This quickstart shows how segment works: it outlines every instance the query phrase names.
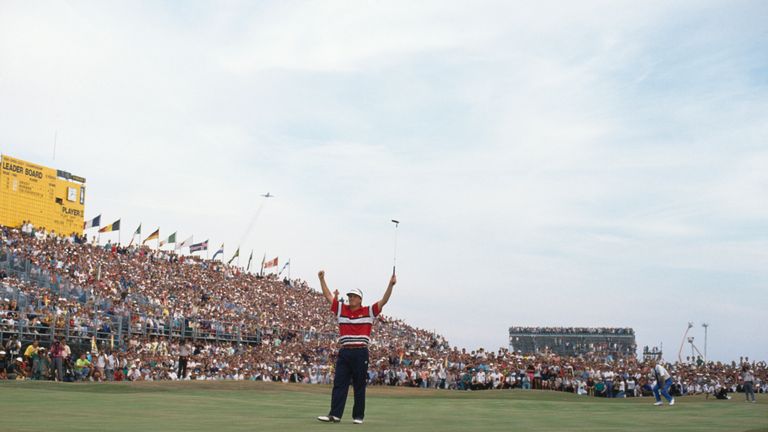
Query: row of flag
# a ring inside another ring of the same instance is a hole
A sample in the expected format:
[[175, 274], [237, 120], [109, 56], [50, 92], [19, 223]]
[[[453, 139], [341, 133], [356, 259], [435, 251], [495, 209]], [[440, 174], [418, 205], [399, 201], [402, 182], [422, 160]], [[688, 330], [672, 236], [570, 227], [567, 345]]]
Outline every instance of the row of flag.
[[[100, 228], [98, 232], [100, 233], [116, 231], [120, 231], [120, 219], [119, 219], [113, 223]], [[84, 222], [84, 230], [96, 227], [100, 227], [101, 215], [96, 216], [96, 217], [89, 221]]]
[[[193, 243], [193, 235], [181, 242], [177, 242], [177, 233], [175, 232], [165, 239], [160, 241], [160, 232], [158, 228], [142, 241], [142, 245], [153, 240], [158, 240], [158, 245], [161, 247], [167, 244], [175, 244], [174, 250], [178, 250], [183, 248], [188, 247], [190, 253], [204, 251], [208, 251], [208, 240], [197, 243]], [[91, 220], [84, 222], [84, 230], [91, 228], [99, 228], [98, 232], [101, 233], [120, 231], [120, 219], [110, 224], [100, 228], [101, 214]], [[262, 260], [262, 270], [277, 267], [279, 262], [277, 257], [266, 261], [266, 253]], [[141, 239], [142, 225], [140, 224], [134, 233], [129, 244], [131, 247], [137, 235]], [[224, 243], [216, 251], [211, 259], [214, 260], [220, 255], [224, 254]], [[231, 264], [240, 254], [239, 246], [234, 255], [228, 260], [227, 264]], [[251, 251], [245, 271], [249, 271], [253, 256], [253, 251]], [[277, 274], [279, 275], [290, 266], [290, 260], [288, 260]]]

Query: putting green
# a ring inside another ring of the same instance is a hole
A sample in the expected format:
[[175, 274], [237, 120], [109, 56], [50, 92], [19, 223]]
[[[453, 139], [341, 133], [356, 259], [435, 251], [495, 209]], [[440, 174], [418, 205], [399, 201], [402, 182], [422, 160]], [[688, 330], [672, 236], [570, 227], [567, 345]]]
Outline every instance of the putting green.
[[330, 400], [330, 388], [326, 386], [244, 382], [69, 383], [0, 381], [1, 431], [278, 431], [283, 432], [357, 428], [369, 431], [448, 431], [497, 430], [550, 431], [567, 430], [590, 431], [768, 431], [768, 405], [763, 397], [755, 404], [746, 403], [739, 394], [729, 401], [707, 400], [699, 396], [678, 398], [676, 406], [654, 407], [651, 398], [610, 400], [582, 397], [556, 392], [532, 391], [494, 391], [468, 392], [372, 387], [368, 389], [367, 407], [365, 424], [361, 426], [351, 424], [352, 390], [342, 424], [323, 424], [314, 419], [318, 415], [327, 414]]

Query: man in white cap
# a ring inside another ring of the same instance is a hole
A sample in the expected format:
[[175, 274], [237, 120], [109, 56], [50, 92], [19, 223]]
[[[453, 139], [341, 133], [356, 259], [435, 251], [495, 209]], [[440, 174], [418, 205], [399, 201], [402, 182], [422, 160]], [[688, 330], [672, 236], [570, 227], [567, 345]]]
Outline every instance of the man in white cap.
[[353, 385], [354, 398], [353, 415], [353, 424], [363, 424], [365, 405], [365, 392], [368, 373], [368, 363], [369, 357], [368, 348], [372, 326], [374, 321], [390, 298], [393, 287], [396, 283], [396, 275], [392, 275], [385, 293], [382, 299], [370, 306], [362, 306], [363, 294], [360, 289], [352, 289], [347, 292], [349, 306], [338, 302], [338, 290], [332, 295], [328, 288], [324, 277], [325, 273], [322, 270], [318, 273], [324, 297], [331, 303], [331, 311], [336, 314], [339, 325], [339, 335], [338, 343], [340, 347], [337, 356], [330, 413], [326, 416], [319, 416], [318, 420], [325, 422], [341, 422], [350, 383]]

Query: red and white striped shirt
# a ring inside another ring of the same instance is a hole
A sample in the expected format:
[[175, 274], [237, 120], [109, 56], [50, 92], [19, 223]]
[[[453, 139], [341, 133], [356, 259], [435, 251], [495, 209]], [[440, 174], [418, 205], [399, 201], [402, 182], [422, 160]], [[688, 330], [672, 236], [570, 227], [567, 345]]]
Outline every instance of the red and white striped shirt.
[[370, 306], [363, 306], [353, 311], [348, 305], [339, 303], [338, 299], [334, 298], [331, 306], [331, 310], [337, 317], [339, 325], [339, 335], [338, 342], [341, 347], [355, 347], [368, 346], [370, 342], [370, 335], [375, 318], [380, 314], [380, 310], [378, 302]]

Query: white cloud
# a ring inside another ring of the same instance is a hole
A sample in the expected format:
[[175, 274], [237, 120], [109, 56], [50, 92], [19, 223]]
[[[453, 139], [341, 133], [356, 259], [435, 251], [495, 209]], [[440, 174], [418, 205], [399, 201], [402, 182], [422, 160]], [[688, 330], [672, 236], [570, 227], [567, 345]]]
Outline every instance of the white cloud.
[[[424, 327], [444, 331], [457, 345], [504, 345], [507, 325], [518, 324], [633, 325], [642, 343], [678, 343], [675, 323], [716, 318], [722, 331], [740, 335], [739, 318], [765, 307], [767, 182], [765, 144], [766, 90], [759, 72], [766, 69], [765, 58], [751, 48], [761, 38], [761, 6], [684, 3], [597, 3], [520, 5], [503, 2], [391, 2], [223, 3], [214, 7], [186, 5], [75, 3], [30, 4], [5, 2], [0, 7], [0, 144], [4, 152], [77, 172], [89, 179], [89, 211], [122, 218], [128, 228], [140, 222], [234, 247], [292, 258], [294, 274], [311, 280], [322, 266], [339, 286], [360, 286], [374, 294], [385, 285], [391, 261], [391, 217], [402, 218], [399, 263], [401, 282], [388, 311]], [[740, 351], [764, 358], [768, 353], [739, 335], [709, 346], [722, 359]], [[264, 206], [248, 239], [239, 239], [261, 203], [258, 194], [270, 191], [278, 196]], [[721, 309], [714, 307], [726, 299], [715, 287], [742, 290]], [[55, 130], [60, 136], [56, 162], [49, 157]], [[704, 301], [685, 302], [706, 286]], [[670, 306], [652, 308], [667, 294]]]

